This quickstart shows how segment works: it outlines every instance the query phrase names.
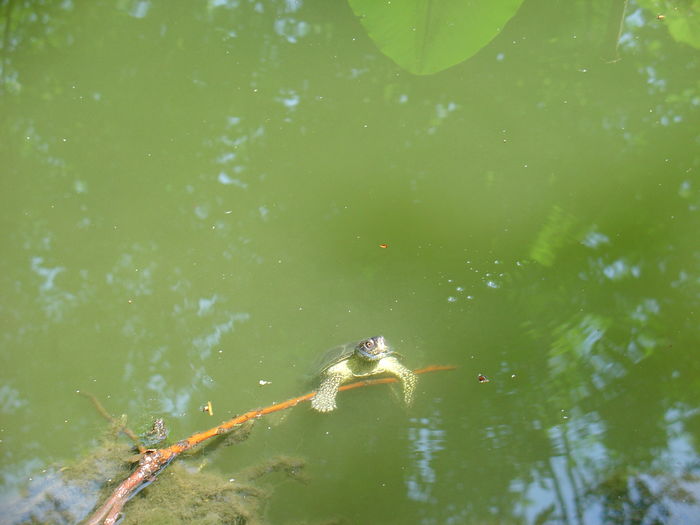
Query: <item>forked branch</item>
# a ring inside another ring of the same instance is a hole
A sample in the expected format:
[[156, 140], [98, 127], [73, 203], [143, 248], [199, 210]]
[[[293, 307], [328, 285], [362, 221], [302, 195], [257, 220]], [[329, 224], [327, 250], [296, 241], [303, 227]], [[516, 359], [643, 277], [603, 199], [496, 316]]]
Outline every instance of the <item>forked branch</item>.
[[[140, 490], [152, 482], [163, 469], [180, 454], [213, 437], [231, 432], [236, 426], [261, 416], [293, 407], [302, 402], [310, 400], [316, 395], [316, 391], [259, 409], [250, 411], [229, 420], [205, 431], [197, 433], [168, 447], [160, 449], [150, 449], [143, 452], [137, 468], [115, 489], [111, 495], [86, 521], [86, 525], [112, 525], [116, 523], [120, 516], [121, 511], [126, 502]], [[398, 380], [394, 377], [381, 378], [357, 381], [340, 387], [340, 391], [381, 384], [393, 383]], [[452, 370], [457, 367], [451, 366], [432, 365], [414, 371], [417, 375], [431, 372]]]

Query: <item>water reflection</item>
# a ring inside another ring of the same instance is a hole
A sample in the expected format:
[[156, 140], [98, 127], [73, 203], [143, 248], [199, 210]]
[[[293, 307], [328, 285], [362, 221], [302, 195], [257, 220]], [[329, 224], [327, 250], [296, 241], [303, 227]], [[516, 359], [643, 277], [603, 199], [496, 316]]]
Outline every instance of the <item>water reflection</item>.
[[440, 429], [440, 418], [438, 414], [430, 418], [411, 418], [411, 426], [408, 430], [408, 438], [412, 445], [414, 460], [414, 473], [408, 475], [406, 482], [408, 490], [408, 497], [413, 500], [422, 502], [435, 501], [432, 494], [435, 489], [436, 478], [437, 474], [433, 464], [435, 455], [445, 447], [445, 431]]
[[[599, 253], [594, 258], [582, 253], [577, 257], [558, 261], [567, 246], [578, 242], [573, 234], [576, 219], [561, 220], [562, 214], [557, 211], [558, 219], [543, 226], [546, 233], [537, 238], [534, 251], [542, 264], [566, 270], [550, 272], [548, 277], [572, 283], [566, 289], [576, 289], [574, 282], [587, 283], [586, 296], [572, 297], [567, 309], [588, 311], [561, 316], [549, 335], [537, 329], [537, 338], [551, 339], [543, 390], [551, 396], [546, 404], [562, 407], [561, 418], [565, 421], [549, 427], [548, 436], [554, 451], [544, 470], [539, 469], [535, 481], [519, 480], [516, 490], [525, 492], [532, 504], [523, 506], [521, 510], [531, 522], [555, 521], [569, 523], [625, 523], [659, 519], [665, 522], [684, 523], [697, 491], [697, 449], [682, 423], [690, 419], [676, 416], [678, 409], [663, 407], [670, 399], [664, 395], [664, 386], [678, 378], [677, 371], [669, 370], [664, 361], [672, 360], [667, 310], [671, 307], [668, 268], [678, 266], [676, 250], [665, 251], [665, 243], [674, 238], [668, 230], [660, 232], [659, 250], [653, 254], [614, 243], [596, 226], [577, 228], [586, 232], [580, 244]], [[646, 431], [630, 415], [622, 421], [611, 418], [610, 404], [620, 406], [644, 417]], [[625, 389], [636, 382], [640, 383], [644, 402], [630, 397]], [[631, 290], [626, 283], [640, 279], [646, 285]], [[589, 286], [596, 286], [601, 300], [591, 303], [590, 299], [596, 295]], [[614, 316], [608, 313], [611, 302], [615, 303]], [[630, 464], [638, 465], [636, 470], [623, 467]], [[637, 452], [647, 457], [640, 463]], [[685, 260], [686, 254], [681, 252], [677, 256]], [[674, 228], [671, 221], [664, 227]], [[660, 286], [657, 279], [667, 284]]]
[[[204, 425], [192, 408], [216, 394], [229, 409], [247, 409], [295, 394], [296, 372], [312, 353], [345, 333], [391, 331], [427, 362], [460, 363], [464, 374], [422, 383], [421, 400], [396, 438], [383, 418], [338, 426], [348, 440], [379, 447], [377, 461], [395, 460], [382, 477], [403, 476], [381, 501], [392, 509], [416, 505], [392, 517], [403, 524], [418, 515], [426, 523], [478, 523], [483, 518], [533, 522], [587, 523], [682, 519], [697, 499], [698, 365], [694, 356], [698, 341], [698, 191], [695, 183], [698, 93], [694, 77], [699, 58], [680, 47], [640, 8], [628, 17], [620, 50], [630, 53], [613, 70], [590, 56], [587, 34], [606, 24], [600, 10], [578, 1], [566, 13], [524, 12], [506, 35], [468, 64], [439, 76], [416, 79], [392, 68], [361, 33], [357, 21], [316, 2], [246, 2], [218, 0], [180, 10], [175, 24], [167, 2], [121, 2], [122, 26], [113, 25], [109, 4], [7, 2], [12, 15], [2, 70], [6, 115], [1, 149], [9, 167], [2, 216], [5, 226], [3, 286], [5, 385], [0, 388], [0, 409], [9, 419], [4, 456], [6, 486], [15, 487], [28, 472], [89, 442], [95, 424], [81, 407], [64, 416], [75, 388], [90, 381], [120, 411], [144, 417], [165, 412], [182, 425], [182, 434]], [[315, 505], [342, 506], [359, 494], [351, 469], [370, 471], [359, 449], [336, 450], [339, 471], [327, 474], [327, 497], [309, 496]], [[301, 445], [287, 434], [279, 445], [262, 444], [260, 453]], [[484, 391], [468, 390], [481, 370], [491, 379]], [[249, 387], [262, 377], [271, 380], [264, 393]], [[313, 436], [305, 426], [312, 461], [318, 460]], [[53, 446], [41, 459], [27, 460], [38, 448]], [[371, 522], [371, 509], [356, 521]]]
[[51, 267], [43, 266], [45, 258], [38, 256], [33, 256], [30, 261], [30, 268], [42, 281], [39, 285], [39, 292], [36, 296], [47, 319], [55, 323], [60, 322], [66, 313], [67, 308], [76, 304], [77, 300], [76, 296], [72, 293], [61, 289], [55, 285], [56, 276], [66, 271], [66, 267], [60, 266]]

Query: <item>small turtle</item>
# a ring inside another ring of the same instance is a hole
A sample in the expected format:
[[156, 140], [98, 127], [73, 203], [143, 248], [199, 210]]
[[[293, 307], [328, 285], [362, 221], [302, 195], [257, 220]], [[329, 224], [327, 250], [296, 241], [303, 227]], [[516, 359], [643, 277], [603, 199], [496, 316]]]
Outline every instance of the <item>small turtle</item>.
[[411, 404], [418, 377], [409, 369], [400, 363], [396, 355], [386, 344], [382, 335], [361, 340], [356, 343], [350, 343], [329, 350], [320, 371], [321, 383], [311, 402], [313, 408], [321, 412], [329, 412], [336, 408], [335, 400], [340, 385], [354, 378], [385, 374], [395, 375], [401, 382], [403, 387], [404, 399], [407, 405]]

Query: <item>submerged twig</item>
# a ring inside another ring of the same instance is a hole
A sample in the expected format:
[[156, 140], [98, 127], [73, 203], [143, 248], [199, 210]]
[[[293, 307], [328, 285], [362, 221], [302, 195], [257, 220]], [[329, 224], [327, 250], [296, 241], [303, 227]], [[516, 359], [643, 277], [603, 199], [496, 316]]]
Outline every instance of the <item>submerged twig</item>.
[[133, 441], [140, 454], [146, 451], [138, 436], [128, 427], [116, 418], [113, 417], [104, 407], [94, 394], [80, 390], [78, 393], [89, 399], [97, 410], [113, 427], [117, 429], [117, 432], [122, 432]]
[[628, 0], [616, 0], [610, 3], [609, 10], [608, 24], [605, 37], [602, 48], [602, 57], [605, 62], [612, 63], [619, 61], [620, 58], [618, 50], [625, 19], [625, 13]]
[[[310, 400], [317, 394], [313, 392], [256, 410], [252, 410], [202, 432], [197, 433], [168, 447], [160, 449], [151, 449], [144, 451], [137, 467], [113, 492], [111, 496], [86, 520], [86, 525], [112, 525], [117, 522], [124, 504], [140, 490], [153, 481], [161, 471], [180, 454], [213, 437], [230, 432], [237, 426], [255, 418], [272, 413], [290, 408], [302, 402]], [[340, 387], [340, 391], [349, 390], [362, 387], [397, 382], [395, 377], [382, 378], [358, 381]], [[415, 374], [420, 374], [438, 371], [455, 370], [454, 366], [434, 365], [415, 370]]]

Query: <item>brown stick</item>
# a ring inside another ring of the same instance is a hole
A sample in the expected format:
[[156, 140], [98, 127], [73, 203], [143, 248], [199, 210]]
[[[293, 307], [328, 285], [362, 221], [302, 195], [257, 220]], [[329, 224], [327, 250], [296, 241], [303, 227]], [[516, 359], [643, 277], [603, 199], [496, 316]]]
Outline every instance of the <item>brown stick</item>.
[[[164, 468], [181, 453], [215, 436], [227, 433], [238, 425], [255, 418], [295, 406], [301, 402], [310, 400], [317, 394], [313, 392], [256, 410], [252, 410], [205, 431], [197, 433], [166, 448], [146, 450], [140, 459], [138, 468], [115, 489], [110, 497], [93, 513], [85, 523], [87, 525], [111, 525], [115, 524], [125, 503], [143, 487], [153, 481]], [[340, 387], [340, 391], [349, 390], [362, 387], [396, 382], [397, 378], [391, 377], [358, 381]], [[415, 374], [420, 374], [438, 371], [455, 370], [454, 366], [434, 365], [415, 370]]]

